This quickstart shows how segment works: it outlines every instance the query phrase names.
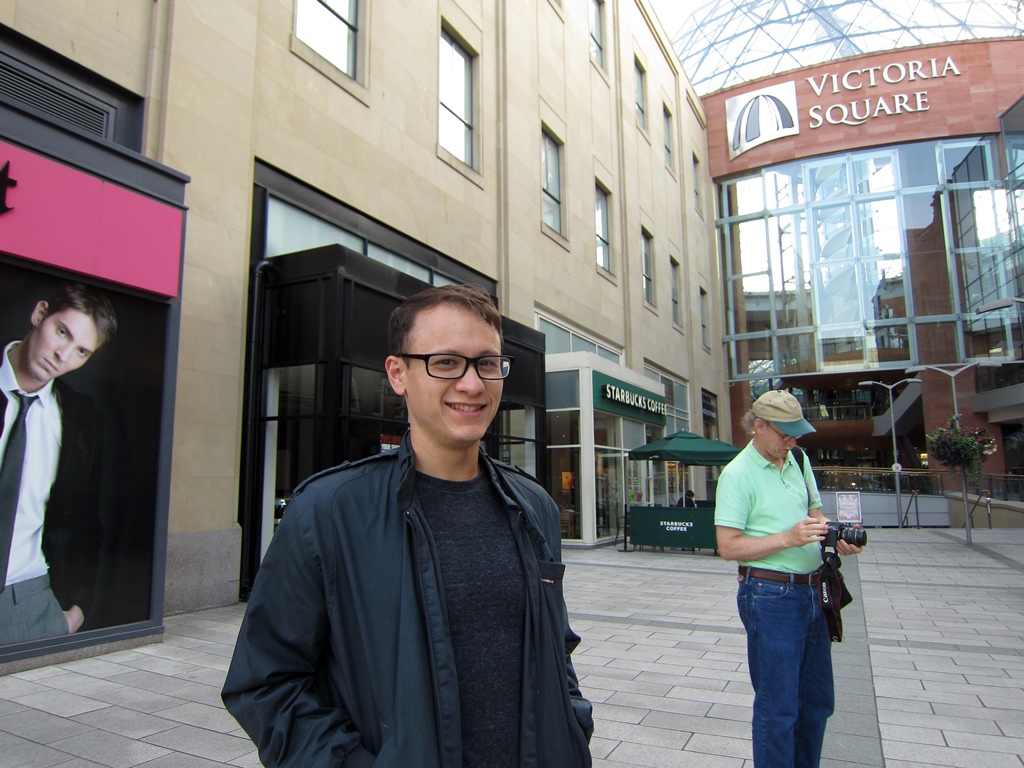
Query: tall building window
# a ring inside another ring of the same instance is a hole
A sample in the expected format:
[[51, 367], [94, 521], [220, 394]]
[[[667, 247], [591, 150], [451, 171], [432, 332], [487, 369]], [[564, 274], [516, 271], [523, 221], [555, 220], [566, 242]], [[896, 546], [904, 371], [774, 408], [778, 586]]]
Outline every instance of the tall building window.
[[635, 61], [635, 93], [637, 122], [645, 131], [647, 127], [647, 120], [646, 73], [638, 58]]
[[692, 157], [692, 178], [694, 198], [694, 205], [698, 212], [701, 208], [701, 172], [700, 161], [695, 153]]
[[590, 51], [592, 60], [600, 67], [604, 69], [604, 23], [603, 19], [604, 5], [603, 0], [589, 0]]
[[611, 263], [609, 225], [609, 214], [608, 193], [599, 185], [596, 186], [595, 205], [596, 252], [597, 265], [611, 272]]
[[699, 298], [699, 304], [701, 328], [701, 335], [702, 343], [705, 349], [710, 350], [710, 342], [708, 324], [708, 292], [700, 287]]
[[583, 332], [570, 329], [551, 320], [537, 315], [537, 327], [545, 336], [545, 354], [555, 354], [571, 352], [589, 352], [616, 363], [621, 363], [621, 353], [587, 336]]
[[439, 144], [467, 165], [473, 165], [473, 104], [472, 57], [446, 32], [442, 32], [440, 42], [440, 61], [439, 84], [440, 101], [439, 118]]
[[642, 230], [642, 276], [644, 300], [651, 305], [655, 305], [654, 286], [654, 270], [653, 247], [653, 238], [646, 230]]
[[357, 14], [358, 0], [296, 0], [295, 35], [333, 65], [350, 77], [356, 78], [357, 28]]
[[560, 160], [561, 146], [550, 134], [544, 131], [542, 147], [542, 214], [544, 223], [557, 232], [562, 233]]
[[681, 272], [679, 262], [674, 258], [670, 258], [671, 286], [672, 316], [673, 323], [682, 326], [682, 311], [680, 298], [681, 294]]
[[688, 384], [687, 384], [650, 367], [645, 366], [644, 374], [648, 378], [663, 384], [665, 389], [665, 396], [667, 409], [666, 434], [670, 434], [682, 430], [690, 430], [688, 398]]
[[663, 105], [665, 160], [666, 166], [670, 168], [674, 167], [674, 141], [673, 116], [667, 105]]

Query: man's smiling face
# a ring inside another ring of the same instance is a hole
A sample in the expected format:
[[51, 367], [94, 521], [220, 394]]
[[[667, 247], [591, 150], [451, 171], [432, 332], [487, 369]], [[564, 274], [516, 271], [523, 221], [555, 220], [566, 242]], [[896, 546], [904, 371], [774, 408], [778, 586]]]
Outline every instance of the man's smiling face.
[[[424, 360], [391, 356], [387, 362], [389, 378], [396, 393], [405, 397], [409, 415], [411, 436], [419, 468], [423, 457], [431, 461], [444, 457], [458, 465], [471, 459], [474, 467], [479, 444], [498, 409], [503, 391], [503, 380], [482, 380], [473, 365], [469, 365], [465, 375], [458, 379], [440, 379], [428, 376]], [[404, 353], [413, 354], [449, 353], [475, 358], [480, 356], [501, 354], [501, 340], [497, 330], [472, 311], [456, 305], [442, 304], [418, 314], [406, 341]]]

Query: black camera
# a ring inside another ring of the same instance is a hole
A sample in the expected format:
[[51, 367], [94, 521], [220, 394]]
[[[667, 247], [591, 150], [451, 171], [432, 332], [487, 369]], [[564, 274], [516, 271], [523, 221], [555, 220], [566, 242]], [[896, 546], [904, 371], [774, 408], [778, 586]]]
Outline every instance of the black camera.
[[826, 521], [827, 531], [824, 539], [821, 543], [821, 547], [835, 547], [840, 540], [844, 541], [854, 546], [861, 547], [865, 546], [867, 541], [866, 531], [862, 529], [840, 522]]

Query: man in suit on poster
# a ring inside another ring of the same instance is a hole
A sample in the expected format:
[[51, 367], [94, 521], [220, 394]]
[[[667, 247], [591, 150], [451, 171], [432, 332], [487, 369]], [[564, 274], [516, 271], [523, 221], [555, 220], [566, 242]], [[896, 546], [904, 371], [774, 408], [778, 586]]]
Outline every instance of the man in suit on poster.
[[0, 457], [0, 645], [74, 633], [89, 619], [98, 568], [98, 556], [103, 533], [99, 512], [99, 471], [101, 431], [92, 398], [78, 393], [58, 378], [84, 365], [117, 331], [116, 315], [106, 294], [78, 283], [65, 283], [48, 299], [37, 303], [31, 312], [29, 329], [22, 339], [5, 345], [0, 363]]

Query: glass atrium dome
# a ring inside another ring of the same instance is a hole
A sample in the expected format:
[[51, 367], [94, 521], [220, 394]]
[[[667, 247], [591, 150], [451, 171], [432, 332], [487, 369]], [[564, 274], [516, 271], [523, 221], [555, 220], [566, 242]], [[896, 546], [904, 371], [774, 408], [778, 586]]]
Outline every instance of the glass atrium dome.
[[996, 37], [1020, 36], [1024, 30], [1024, 0], [755, 0], [715, 0], [705, 3], [684, 18], [678, 30], [668, 29], [677, 53], [690, 80], [701, 95], [777, 73], [850, 56], [927, 44]]

